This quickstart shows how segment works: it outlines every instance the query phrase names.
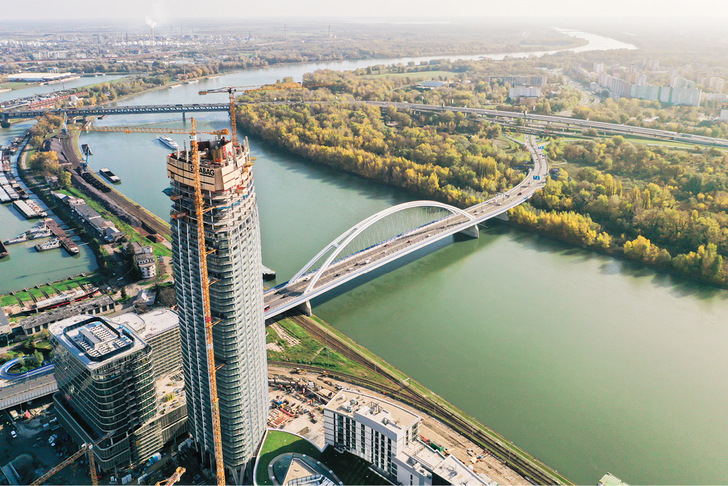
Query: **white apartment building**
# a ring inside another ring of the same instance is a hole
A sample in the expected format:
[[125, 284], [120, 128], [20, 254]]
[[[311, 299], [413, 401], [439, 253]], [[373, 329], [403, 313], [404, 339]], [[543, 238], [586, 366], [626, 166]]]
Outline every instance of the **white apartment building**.
[[352, 390], [345, 389], [338, 392], [324, 408], [324, 419], [325, 441], [328, 446], [347, 451], [371, 463], [374, 469], [394, 484], [431, 486], [432, 484], [485, 485], [495, 484], [487, 477], [477, 474], [452, 455], [446, 456], [432, 449], [420, 439], [421, 417], [399, 406], [376, 397]]

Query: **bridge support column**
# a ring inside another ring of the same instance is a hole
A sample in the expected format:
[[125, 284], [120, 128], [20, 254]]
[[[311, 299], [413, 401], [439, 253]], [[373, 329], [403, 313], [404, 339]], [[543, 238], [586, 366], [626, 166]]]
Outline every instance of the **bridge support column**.
[[183, 111], [182, 114], [182, 120], [185, 121], [186, 121], [186, 112]]
[[297, 310], [302, 314], [307, 316], [311, 316], [312, 314], [312, 308], [309, 300], [297, 306], [296, 309]]
[[498, 219], [504, 221], [509, 221], [509, 217], [507, 212], [505, 212], [495, 217], [495, 219]]
[[9, 128], [10, 126], [9, 120], [7, 116], [7, 115], [2, 114], [1, 116], [0, 114], [0, 127], [5, 128]]
[[470, 227], [458, 233], [475, 239], [479, 238], [479, 230], [477, 224], [475, 225]]

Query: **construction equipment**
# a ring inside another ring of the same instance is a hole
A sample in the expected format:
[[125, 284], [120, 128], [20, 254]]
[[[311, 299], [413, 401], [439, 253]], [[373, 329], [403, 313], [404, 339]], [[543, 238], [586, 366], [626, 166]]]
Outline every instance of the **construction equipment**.
[[[63, 469], [78, 459], [85, 454], [88, 454], [90, 474], [93, 486], [98, 486], [98, 477], [96, 471], [95, 458], [93, 452], [94, 443], [84, 443], [80, 449], [65, 460], [50, 470], [31, 484], [33, 486], [42, 484]], [[113, 431], [96, 441], [96, 445], [100, 443], [113, 435], [117, 431]]]
[[[195, 215], [197, 230], [201, 280], [203, 297], [203, 310], [205, 329], [208, 370], [212, 410], [212, 419], [217, 485], [225, 485], [225, 474], [223, 454], [218, 396], [217, 392], [216, 371], [212, 329], [214, 324], [212, 321], [209, 288], [210, 284], [207, 266], [207, 257], [211, 252], [207, 250], [204, 226], [204, 215], [206, 211], [201, 188], [200, 167], [200, 159], [197, 138], [197, 134], [224, 135], [231, 133], [226, 129], [215, 131], [197, 131], [196, 119], [190, 118], [190, 129], [159, 128], [149, 127], [90, 127], [85, 129], [93, 131], [135, 133], [167, 133], [186, 134], [191, 137], [190, 147], [195, 197]], [[177, 219], [189, 216], [186, 212], [171, 216]]]
[[233, 145], [236, 149], [239, 145], [237, 136], [236, 121], [236, 117], [235, 94], [256, 91], [278, 90], [297, 89], [301, 89], [304, 87], [301, 83], [295, 82], [280, 83], [252, 86], [224, 87], [200, 91], [198, 94], [202, 95], [227, 92], [229, 95], [230, 110], [229, 111], [231, 123], [231, 137]]
[[129, 134], [134, 133], [170, 134], [183, 134], [193, 136], [196, 134], [227, 135], [231, 132], [225, 129], [214, 131], [196, 131], [195, 119], [191, 119], [191, 128], [178, 128], [156, 127], [116, 127], [112, 126], [98, 127], [94, 126], [74, 127], [69, 127], [69, 130], [77, 130], [103, 132], [120, 132]]
[[160, 481], [155, 484], [155, 486], [170, 486], [179, 482], [182, 476], [187, 470], [183, 467], [178, 467], [173, 475], [169, 477], [166, 481]]

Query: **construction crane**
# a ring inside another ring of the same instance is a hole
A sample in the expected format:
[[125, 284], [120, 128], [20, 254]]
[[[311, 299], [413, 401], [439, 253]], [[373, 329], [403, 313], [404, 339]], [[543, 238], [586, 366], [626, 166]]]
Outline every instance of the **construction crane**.
[[236, 121], [236, 115], [235, 94], [256, 91], [281, 90], [294, 89], [301, 89], [304, 87], [301, 83], [295, 82], [286, 82], [280, 83], [251, 86], [224, 87], [200, 91], [198, 94], [202, 95], [218, 93], [228, 93], [230, 107], [229, 111], [231, 123], [231, 137], [233, 145], [236, 149], [239, 145], [237, 136]]
[[[93, 486], [98, 486], [98, 477], [96, 471], [95, 457], [93, 451], [94, 443], [84, 443], [80, 449], [65, 460], [34, 481], [30, 486], [40, 485], [85, 454], [88, 454], [90, 474]], [[116, 431], [110, 432], [100, 439], [96, 441], [96, 444], [100, 443], [113, 435]]]
[[183, 467], [178, 467], [173, 475], [169, 477], [166, 481], [160, 481], [155, 484], [155, 486], [170, 486], [175, 484], [180, 481], [181, 477], [187, 470]]
[[[196, 119], [190, 118], [191, 125], [189, 129], [142, 127], [89, 127], [85, 130], [106, 132], [188, 134], [191, 138], [190, 143], [195, 201], [195, 213], [198, 241], [201, 284], [203, 296], [203, 311], [205, 326], [208, 371], [211, 399], [213, 436], [217, 484], [221, 486], [225, 484], [225, 475], [218, 396], [217, 392], [216, 371], [212, 329], [214, 324], [212, 321], [209, 289], [210, 283], [207, 267], [207, 256], [212, 252], [207, 250], [204, 226], [204, 214], [206, 210], [201, 188], [200, 167], [200, 160], [197, 138], [197, 134], [224, 135], [231, 133], [226, 129], [215, 131], [197, 131]], [[175, 218], [187, 217], [186, 213], [171, 216]]]

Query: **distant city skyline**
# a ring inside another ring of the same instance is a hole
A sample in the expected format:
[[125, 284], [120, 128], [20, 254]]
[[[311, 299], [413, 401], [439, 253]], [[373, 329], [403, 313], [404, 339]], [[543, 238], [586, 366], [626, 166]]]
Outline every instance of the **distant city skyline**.
[[106, 19], [129, 20], [149, 18], [161, 25], [169, 21], [188, 18], [217, 18], [238, 19], [280, 18], [283, 12], [287, 18], [343, 17], [348, 18], [379, 18], [386, 17], [434, 19], [460, 17], [468, 18], [483, 17], [541, 18], [574, 17], [599, 19], [608, 18], [642, 17], [666, 19], [703, 18], [715, 21], [728, 19], [728, 4], [711, 0], [698, 0], [688, 3], [677, 0], [614, 0], [607, 2], [576, 0], [521, 0], [517, 6], [501, 0], [455, 0], [448, 2], [429, 0], [402, 0], [395, 2], [387, 0], [371, 0], [367, 2], [356, 2], [336, 0], [311, 0], [307, 2], [296, 0], [281, 0], [270, 2], [219, 0], [209, 0], [203, 4], [190, 0], [164, 0], [151, 2], [143, 0], [128, 0], [124, 2], [99, 2], [92, 0], [67, 0], [63, 2], [48, 0], [36, 0], [28, 2], [14, 2], [3, 6], [3, 20], [25, 20]]

